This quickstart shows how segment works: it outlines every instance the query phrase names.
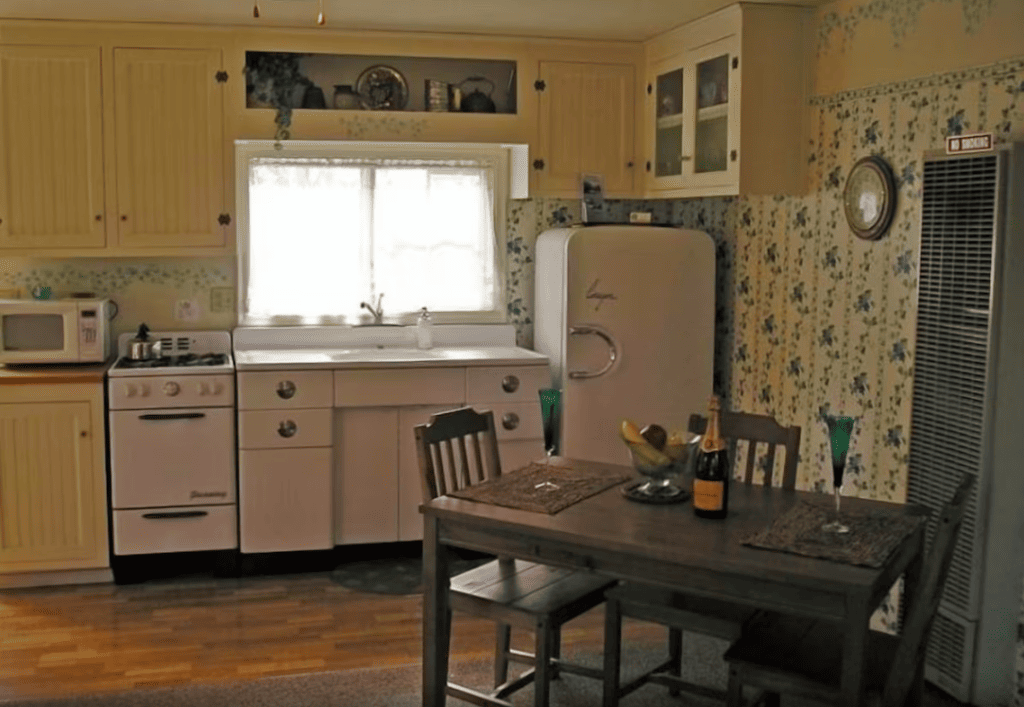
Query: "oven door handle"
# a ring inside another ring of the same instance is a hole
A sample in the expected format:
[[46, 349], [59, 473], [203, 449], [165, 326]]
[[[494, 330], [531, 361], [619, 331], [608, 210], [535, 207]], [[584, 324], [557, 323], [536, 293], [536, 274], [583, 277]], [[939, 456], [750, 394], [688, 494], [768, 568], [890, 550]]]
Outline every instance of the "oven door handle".
[[157, 512], [145, 513], [141, 516], [145, 519], [170, 519], [191, 518], [204, 517], [208, 515], [208, 511], [197, 510], [195, 511], [165, 512]]
[[170, 420], [193, 419], [198, 419], [206, 417], [206, 413], [189, 412], [191, 413], [144, 414], [139, 416], [139, 420]]

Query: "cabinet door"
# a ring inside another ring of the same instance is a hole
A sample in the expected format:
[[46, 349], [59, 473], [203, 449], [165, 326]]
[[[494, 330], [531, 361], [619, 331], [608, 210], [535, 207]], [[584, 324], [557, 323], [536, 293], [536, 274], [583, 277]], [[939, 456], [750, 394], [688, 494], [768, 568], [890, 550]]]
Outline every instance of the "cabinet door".
[[239, 454], [239, 499], [240, 549], [245, 553], [330, 549], [333, 545], [331, 471], [331, 448], [312, 448], [243, 450]]
[[100, 49], [94, 47], [0, 46], [0, 248], [102, 248], [105, 244], [101, 91], [100, 84]]
[[94, 468], [94, 444], [104, 445], [102, 439], [95, 439], [90, 403], [85, 402], [0, 403], [0, 571], [25, 571], [106, 566], [105, 505], [103, 469]]
[[397, 499], [398, 495], [398, 408], [348, 408], [336, 411], [335, 434], [334, 541], [336, 545], [387, 542], [395, 542], [398, 537]]
[[221, 63], [220, 50], [194, 49], [120, 49], [114, 49], [118, 226], [118, 245], [129, 247], [182, 247], [223, 246], [226, 227], [217, 220], [225, 212], [223, 176], [223, 85], [215, 79]]
[[687, 64], [690, 68], [686, 89], [689, 93], [692, 112], [687, 112], [688, 130], [685, 135], [684, 153], [687, 157], [684, 172], [689, 186], [704, 187], [738, 185], [739, 117], [739, 89], [738, 70], [737, 40], [734, 35], [701, 47], [688, 55]]
[[634, 98], [634, 68], [630, 65], [576, 63], [570, 62], [541, 62], [539, 74], [545, 85], [539, 96], [538, 156], [544, 163], [537, 176], [537, 188], [547, 195], [575, 196], [581, 194], [580, 179], [582, 174], [601, 175], [606, 193], [627, 195], [633, 190]]

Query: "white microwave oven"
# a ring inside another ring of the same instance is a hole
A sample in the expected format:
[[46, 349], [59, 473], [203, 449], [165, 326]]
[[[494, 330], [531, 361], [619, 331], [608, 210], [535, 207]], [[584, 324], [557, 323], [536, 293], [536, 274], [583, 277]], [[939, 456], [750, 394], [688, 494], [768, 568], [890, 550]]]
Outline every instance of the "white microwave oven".
[[82, 363], [103, 362], [109, 356], [111, 303], [108, 299], [69, 299], [47, 300], [0, 300], [0, 363], [9, 364]]

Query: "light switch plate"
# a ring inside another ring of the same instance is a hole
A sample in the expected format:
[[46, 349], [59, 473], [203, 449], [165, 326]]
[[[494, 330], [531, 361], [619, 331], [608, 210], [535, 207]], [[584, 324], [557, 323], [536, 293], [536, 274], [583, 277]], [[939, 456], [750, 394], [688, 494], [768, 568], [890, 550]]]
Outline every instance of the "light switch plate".
[[214, 314], [221, 313], [231, 313], [234, 309], [235, 298], [234, 295], [234, 288], [230, 287], [213, 287], [210, 291], [210, 312]]
[[198, 321], [201, 315], [201, 310], [196, 299], [181, 299], [176, 302], [174, 311], [175, 319], [179, 321], [192, 322]]

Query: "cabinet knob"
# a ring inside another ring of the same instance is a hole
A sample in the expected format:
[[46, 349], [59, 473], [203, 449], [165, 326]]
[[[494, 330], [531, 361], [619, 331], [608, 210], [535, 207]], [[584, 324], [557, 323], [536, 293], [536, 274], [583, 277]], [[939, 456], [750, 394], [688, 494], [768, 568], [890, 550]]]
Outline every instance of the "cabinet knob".
[[126, 214], [122, 214], [120, 218], [121, 218], [121, 221], [126, 221], [128, 220], [128, 216]]
[[545, 163], [543, 159], [536, 159], [532, 164], [535, 169], [540, 170], [544, 169]]
[[626, 163], [627, 168], [631, 168], [634, 167], [634, 162], [631, 160]]
[[736, 161], [738, 156], [738, 154], [736, 150], [732, 150], [730, 154], [730, 157], [731, 161]]
[[501, 385], [503, 390], [507, 393], [513, 393], [519, 388], [520, 382], [517, 376], [510, 375], [503, 378]]
[[519, 426], [520, 420], [519, 415], [513, 412], [510, 412], [503, 415], [502, 420], [502, 425], [505, 430], [514, 430]]
[[95, 216], [95, 220], [98, 222], [102, 221], [102, 214], [96, 214]]
[[80, 436], [81, 438], [85, 438], [89, 436], [89, 434], [87, 430], [84, 430], [80, 431]]
[[278, 430], [279, 435], [284, 438], [289, 438], [295, 435], [297, 431], [297, 424], [291, 420], [285, 420], [280, 423]]
[[276, 389], [277, 395], [283, 399], [290, 399], [296, 394], [296, 386], [291, 380], [280, 381]]
[[681, 161], [686, 162], [690, 161], [692, 158], [692, 156], [686, 155], [681, 155], [680, 158]]

